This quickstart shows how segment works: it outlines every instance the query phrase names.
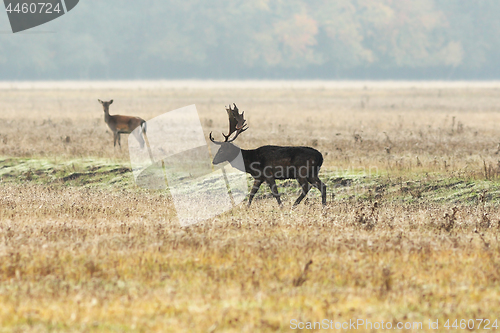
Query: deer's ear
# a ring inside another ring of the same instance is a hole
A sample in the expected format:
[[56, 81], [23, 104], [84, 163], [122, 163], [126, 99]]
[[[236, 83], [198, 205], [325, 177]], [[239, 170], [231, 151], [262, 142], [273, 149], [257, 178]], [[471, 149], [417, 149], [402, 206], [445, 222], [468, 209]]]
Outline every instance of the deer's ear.
[[98, 98], [98, 102], [102, 104], [103, 102], [99, 99]]
[[113, 100], [110, 100], [109, 104], [112, 104], [113, 102]]

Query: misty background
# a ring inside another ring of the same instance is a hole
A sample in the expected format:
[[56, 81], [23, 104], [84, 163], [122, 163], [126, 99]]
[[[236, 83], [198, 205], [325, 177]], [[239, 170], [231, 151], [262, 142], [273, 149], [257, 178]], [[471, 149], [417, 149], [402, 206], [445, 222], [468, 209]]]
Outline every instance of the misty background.
[[358, 79], [483, 80], [500, 79], [499, 57], [500, 53], [500, 0], [355, 0], [351, 1], [257, 0], [178, 0], [146, 0], [142, 1], [120, 0], [80, 0], [79, 4], [70, 12], [53, 21], [22, 33], [12, 34], [6, 12], [0, 13], [0, 80], [61, 80], [178, 79], [182, 78], [217, 79]]

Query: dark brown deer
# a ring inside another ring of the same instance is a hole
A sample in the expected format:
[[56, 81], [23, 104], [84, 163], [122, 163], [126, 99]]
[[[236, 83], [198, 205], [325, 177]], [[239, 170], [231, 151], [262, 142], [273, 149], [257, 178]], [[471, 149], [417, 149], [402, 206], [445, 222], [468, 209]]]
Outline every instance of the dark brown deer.
[[99, 99], [97, 100], [102, 104], [105, 116], [105, 121], [108, 126], [114, 134], [114, 144], [115, 148], [117, 141], [121, 149], [120, 134], [130, 134], [137, 127], [141, 126], [142, 131], [139, 132], [134, 132], [134, 135], [140, 144], [140, 148], [144, 148], [145, 141], [141, 134], [141, 132], [145, 135], [146, 133], [146, 121], [139, 117], [118, 115], [109, 115], [109, 107], [113, 102], [113, 100], [107, 101], [102, 101]]
[[[294, 206], [298, 205], [307, 194], [312, 185], [321, 191], [322, 197], [322, 204], [326, 206], [326, 186], [321, 181], [318, 176], [319, 171], [323, 161], [323, 155], [318, 151], [310, 147], [296, 146], [274, 146], [268, 145], [260, 147], [256, 149], [247, 150], [239, 148], [232, 143], [238, 136], [248, 128], [245, 122], [243, 111], [240, 115], [238, 109], [234, 103], [234, 108], [226, 108], [229, 118], [229, 135], [221, 134], [225, 137], [225, 141], [221, 142], [215, 141], [211, 132], [209, 137], [212, 142], [220, 146], [220, 147], [213, 160], [214, 165], [227, 161], [234, 167], [250, 174], [254, 179], [254, 183], [249, 196], [248, 206], [250, 206], [253, 199], [261, 184], [265, 181], [270, 187], [273, 195], [281, 207], [282, 204], [275, 181], [276, 179], [280, 180], [287, 179], [296, 179], [302, 188], [302, 192], [294, 203]], [[238, 166], [237, 163], [232, 163], [241, 152], [244, 164], [244, 170], [241, 170], [242, 166]], [[228, 138], [234, 133], [236, 133], [232, 139]]]

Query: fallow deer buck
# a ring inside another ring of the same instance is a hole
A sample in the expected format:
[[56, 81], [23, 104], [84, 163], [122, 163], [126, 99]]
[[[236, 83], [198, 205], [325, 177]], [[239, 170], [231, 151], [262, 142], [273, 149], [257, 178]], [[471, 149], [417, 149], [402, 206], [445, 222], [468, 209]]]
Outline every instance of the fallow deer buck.
[[141, 148], [144, 148], [145, 141], [141, 133], [146, 134], [146, 121], [139, 117], [118, 115], [109, 115], [109, 107], [113, 102], [113, 100], [107, 101], [102, 101], [99, 98], [98, 101], [102, 104], [105, 116], [104, 120], [113, 133], [114, 135], [114, 147], [116, 147], [117, 140], [120, 148], [121, 148], [120, 134], [130, 134], [137, 127], [141, 126], [142, 131], [133, 132], [135, 136], [139, 143]]
[[[319, 179], [318, 174], [323, 162], [323, 155], [318, 151], [310, 147], [296, 146], [276, 146], [268, 145], [260, 147], [256, 149], [247, 150], [236, 147], [232, 142], [243, 132], [248, 128], [245, 122], [243, 111], [240, 115], [238, 109], [233, 102], [234, 107], [229, 106], [226, 110], [229, 118], [229, 135], [221, 134], [225, 137], [225, 141], [221, 142], [215, 141], [210, 132], [209, 138], [214, 144], [221, 145], [213, 160], [214, 165], [227, 161], [234, 167], [250, 174], [254, 179], [254, 183], [249, 196], [248, 206], [250, 206], [253, 199], [261, 184], [265, 181], [270, 187], [273, 195], [281, 207], [282, 204], [275, 181], [276, 179], [280, 180], [287, 179], [296, 179], [302, 188], [302, 192], [293, 205], [296, 206], [301, 202], [311, 188], [311, 185], [320, 190], [322, 195], [322, 204], [326, 206], [326, 185]], [[244, 164], [244, 170], [236, 163], [232, 163], [241, 152]], [[232, 139], [228, 138], [234, 133], [236, 133]]]

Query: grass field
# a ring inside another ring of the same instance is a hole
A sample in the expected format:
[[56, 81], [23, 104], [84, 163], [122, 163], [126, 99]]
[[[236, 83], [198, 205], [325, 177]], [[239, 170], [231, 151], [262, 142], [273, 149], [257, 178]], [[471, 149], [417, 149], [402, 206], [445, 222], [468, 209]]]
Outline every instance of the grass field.
[[[446, 320], [453, 332], [463, 319], [477, 331], [483, 330], [488, 318], [491, 330], [497, 329], [500, 312], [500, 129], [500, 84], [384, 84], [367, 82], [358, 84], [259, 85], [205, 83], [139, 87], [123, 84], [21, 85], [0, 84], [0, 332], [297, 332], [292, 323], [365, 321], [390, 323], [394, 331], [430, 331], [428, 323], [438, 321], [438, 331], [447, 331]], [[328, 186], [328, 206], [322, 209], [318, 190], [312, 190], [306, 202], [291, 210], [299, 189], [292, 180], [277, 184], [286, 204], [281, 210], [264, 185], [249, 210], [243, 205], [203, 223], [181, 228], [178, 224], [169, 192], [137, 188], [131, 172], [126, 136], [122, 137], [122, 149], [114, 148], [112, 133], [107, 129], [99, 100], [115, 99], [109, 113], [141, 116], [147, 120], [171, 110], [196, 103], [205, 134], [227, 132], [226, 104], [234, 102], [244, 111], [250, 128], [236, 140], [243, 149], [267, 144], [312, 146], [321, 151], [325, 159], [320, 177]], [[341, 331], [366, 332], [378, 330], [363, 325]], [[412, 324], [405, 329], [394, 329], [399, 323]]]

